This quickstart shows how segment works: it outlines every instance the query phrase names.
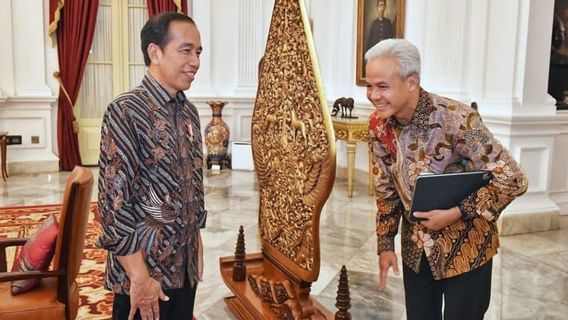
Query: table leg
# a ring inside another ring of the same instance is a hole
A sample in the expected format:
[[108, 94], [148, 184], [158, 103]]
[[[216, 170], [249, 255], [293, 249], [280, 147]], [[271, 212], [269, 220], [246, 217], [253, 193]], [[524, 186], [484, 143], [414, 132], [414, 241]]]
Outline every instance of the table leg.
[[355, 163], [356, 145], [356, 141], [352, 141], [354, 142], [347, 142], [347, 146], [348, 166], [348, 187], [347, 185], [348, 193], [348, 197], [352, 197], [353, 193], [353, 183], [354, 175]]
[[7, 177], [8, 177], [6, 165], [6, 154], [7, 150], [6, 143], [6, 136], [2, 136], [0, 139], [0, 149], [1, 163], [2, 177], [5, 182]]

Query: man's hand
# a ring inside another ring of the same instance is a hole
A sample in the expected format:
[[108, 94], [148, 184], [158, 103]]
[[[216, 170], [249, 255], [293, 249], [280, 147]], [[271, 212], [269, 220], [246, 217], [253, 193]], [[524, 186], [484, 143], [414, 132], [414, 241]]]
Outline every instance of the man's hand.
[[164, 293], [161, 288], [161, 284], [157, 281], [150, 277], [142, 255], [141, 250], [133, 254], [125, 256], [117, 256], [119, 261], [126, 271], [131, 282], [129, 291], [131, 307], [128, 320], [133, 320], [137, 310], [140, 309], [140, 315], [143, 320], [159, 320], [159, 300], [166, 301], [170, 300]]
[[396, 253], [392, 251], [385, 251], [380, 254], [378, 258], [379, 272], [380, 272], [379, 277], [379, 290], [382, 291], [386, 287], [388, 271], [392, 265], [394, 273], [398, 277], [399, 273]]
[[414, 212], [413, 215], [418, 218], [424, 218], [428, 219], [420, 222], [420, 224], [433, 231], [438, 231], [458, 221], [461, 217], [461, 212], [458, 207], [454, 207], [449, 209], [443, 210], [434, 210], [426, 212]]
[[159, 282], [148, 276], [146, 279], [131, 279], [130, 291], [129, 289], [131, 307], [128, 320], [133, 320], [137, 310], [140, 309], [140, 313], [141, 319], [153, 320], [152, 319], [158, 320], [160, 315], [159, 308], [159, 300], [168, 301], [169, 299], [162, 290]]

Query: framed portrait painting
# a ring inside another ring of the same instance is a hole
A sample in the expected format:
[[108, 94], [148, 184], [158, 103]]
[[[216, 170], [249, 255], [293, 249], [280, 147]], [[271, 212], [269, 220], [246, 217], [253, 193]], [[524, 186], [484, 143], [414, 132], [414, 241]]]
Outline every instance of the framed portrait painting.
[[356, 85], [365, 85], [365, 65], [364, 56], [366, 51], [380, 41], [384, 39], [393, 38], [403, 38], [404, 16], [404, 0], [358, 0], [357, 15], [357, 33], [356, 56]]

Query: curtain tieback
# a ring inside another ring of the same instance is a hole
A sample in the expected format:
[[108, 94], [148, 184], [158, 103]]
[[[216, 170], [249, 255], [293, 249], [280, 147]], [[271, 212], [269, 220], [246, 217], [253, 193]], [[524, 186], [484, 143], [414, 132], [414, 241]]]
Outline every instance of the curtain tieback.
[[[56, 70], [53, 74], [53, 75], [58, 81], [60, 85], [60, 87], [67, 99], [69, 103], [72, 107], [73, 112], [74, 110], [74, 104], [71, 99], [61, 80], [60, 72]], [[72, 127], [73, 125], [73, 130], [77, 135], [79, 132], [80, 128], [79, 124], [76, 120], [74, 113], [73, 116], [73, 120]]]
[[177, 8], [177, 12], [179, 13], [183, 13], [182, 7], [181, 0], [173, 0], [173, 1]]

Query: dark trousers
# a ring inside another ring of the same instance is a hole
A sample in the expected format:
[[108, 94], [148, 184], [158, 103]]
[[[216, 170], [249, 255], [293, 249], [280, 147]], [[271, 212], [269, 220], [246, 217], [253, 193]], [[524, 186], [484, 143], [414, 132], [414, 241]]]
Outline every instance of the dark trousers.
[[[192, 318], [197, 285], [192, 288], [186, 278], [186, 282], [184, 288], [176, 289], [164, 290], [164, 293], [169, 297], [169, 301], [159, 301], [160, 319], [167, 320], [191, 320]], [[113, 311], [113, 320], [127, 320], [129, 314], [131, 305], [130, 302], [130, 296], [122, 294], [114, 294]], [[141, 319], [140, 312], [138, 309], [134, 319], [139, 320]]]
[[491, 290], [492, 260], [480, 267], [469, 272], [451, 278], [440, 280], [434, 280], [425, 254], [421, 258], [420, 270], [418, 274], [403, 264], [403, 277], [405, 292], [407, 320], [437, 320], [442, 319], [442, 299], [444, 299], [444, 320], [476, 320], [483, 319], [485, 313], [489, 306]]

